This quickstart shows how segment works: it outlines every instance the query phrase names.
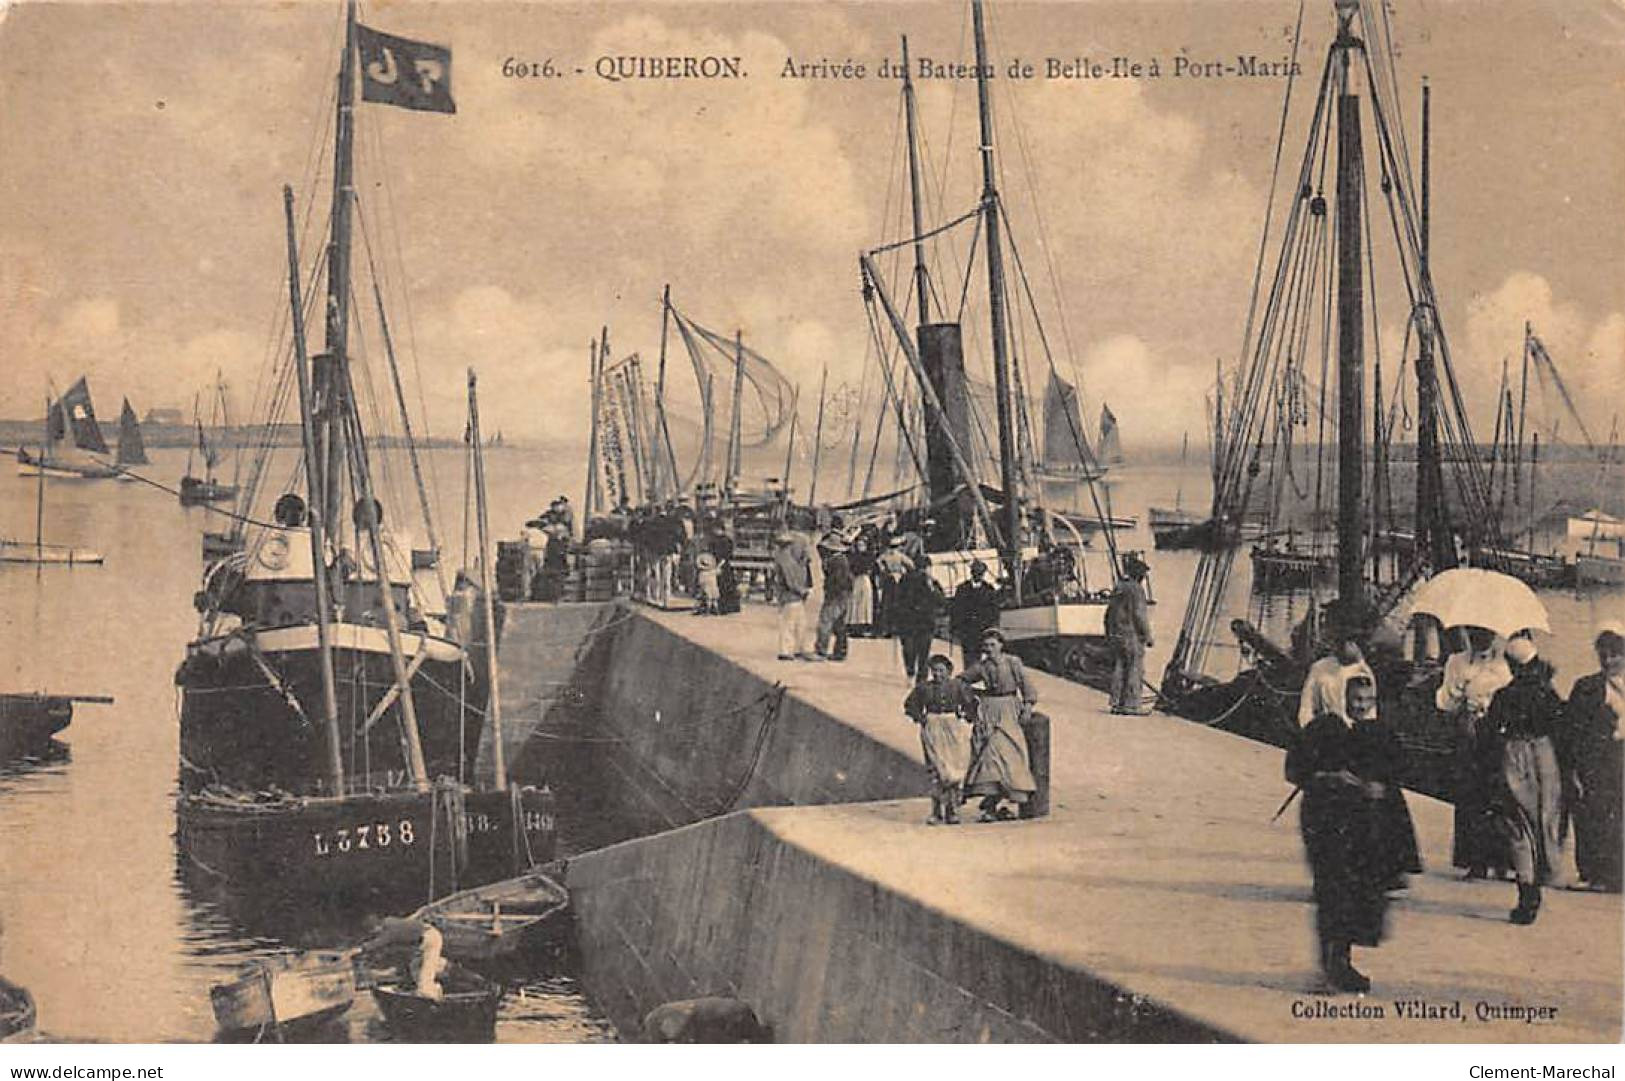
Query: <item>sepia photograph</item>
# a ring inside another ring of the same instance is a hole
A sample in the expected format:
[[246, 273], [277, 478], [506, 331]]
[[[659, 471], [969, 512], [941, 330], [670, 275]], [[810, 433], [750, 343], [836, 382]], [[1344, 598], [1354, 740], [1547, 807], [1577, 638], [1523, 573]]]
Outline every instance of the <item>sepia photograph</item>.
[[287, 1072], [255, 1044], [1119, 1044], [1569, 1045], [1473, 1059], [1613, 1078], [1625, 1029], [1625, 446], [1625, 7], [1617, 0], [369, 0], [15, 0], [0, 7], [0, 1035], [0, 1064], [67, 1063], [60, 1045], [234, 1044], [209, 1063]]

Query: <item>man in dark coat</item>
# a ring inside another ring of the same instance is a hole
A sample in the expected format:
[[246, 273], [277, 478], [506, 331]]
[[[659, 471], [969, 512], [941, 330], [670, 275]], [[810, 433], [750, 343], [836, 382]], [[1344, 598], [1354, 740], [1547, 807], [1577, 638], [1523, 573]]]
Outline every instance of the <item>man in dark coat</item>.
[[1321, 967], [1327, 981], [1336, 991], [1365, 992], [1371, 981], [1351, 966], [1351, 945], [1374, 947], [1383, 939], [1387, 897], [1395, 867], [1403, 861], [1402, 840], [1395, 836], [1393, 815], [1384, 806], [1396, 785], [1404, 754], [1391, 730], [1378, 721], [1375, 681], [1358, 674], [1345, 685], [1347, 721], [1336, 713], [1324, 712], [1303, 729], [1285, 761], [1286, 778], [1302, 790], [1301, 829], [1312, 876]]
[[1625, 638], [1611, 629], [1604, 629], [1594, 642], [1600, 670], [1579, 678], [1572, 687], [1566, 712], [1561, 754], [1576, 800], [1573, 812], [1576, 842], [1576, 860], [1580, 876], [1593, 889], [1619, 893], [1622, 886], [1621, 866], [1625, 843], [1622, 839], [1622, 738], [1625, 725]]
[[1147, 712], [1141, 704], [1146, 649], [1154, 644], [1149, 621], [1148, 604], [1143, 582], [1150, 569], [1135, 552], [1125, 554], [1122, 564], [1122, 575], [1114, 586], [1105, 616], [1105, 628], [1114, 663], [1111, 685], [1111, 713], [1141, 715]]
[[987, 566], [981, 559], [975, 559], [970, 566], [970, 578], [956, 589], [950, 605], [950, 624], [952, 636], [960, 643], [964, 665], [969, 666], [978, 660], [983, 633], [998, 626], [1000, 605], [998, 589], [986, 580]]
[[921, 555], [919, 563], [907, 572], [895, 586], [892, 606], [892, 622], [902, 647], [905, 670], [916, 682], [924, 681], [929, 674], [927, 664], [938, 618], [946, 604], [946, 599], [940, 586], [929, 573], [929, 556]]
[[853, 588], [853, 578], [846, 553], [847, 548], [839, 534], [832, 532], [818, 543], [824, 575], [824, 593], [819, 615], [815, 643], [816, 653], [833, 661], [847, 660], [848, 649], [847, 612]]

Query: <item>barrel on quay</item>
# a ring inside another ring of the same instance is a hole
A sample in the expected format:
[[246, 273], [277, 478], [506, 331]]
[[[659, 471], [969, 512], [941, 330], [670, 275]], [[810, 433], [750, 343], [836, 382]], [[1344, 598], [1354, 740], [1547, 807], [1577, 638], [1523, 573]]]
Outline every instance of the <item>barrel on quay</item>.
[[1112, 716], [1094, 691], [1040, 674], [1034, 678], [1052, 725], [1052, 813], [1044, 819], [932, 829], [925, 826], [928, 788], [915, 728], [900, 712], [907, 684], [891, 642], [858, 641], [847, 664], [799, 664], [775, 659], [771, 610], [748, 608], [738, 616], [707, 620], [614, 604], [594, 607], [515, 606], [505, 629], [503, 692], [520, 721], [521, 763], [569, 776], [560, 786], [635, 812], [649, 833], [571, 859], [568, 874], [588, 991], [625, 1034], [659, 1003], [718, 994], [746, 1000], [779, 1041], [1593, 1041], [1618, 1039], [1621, 1013], [1620, 898], [1552, 890], [1535, 927], [1510, 927], [1511, 884], [1458, 882], [1450, 867], [1451, 808], [1427, 797], [1408, 795], [1427, 869], [1390, 910], [1390, 941], [1360, 958], [1377, 989], [1360, 1010], [1338, 1009], [1357, 1000], [1317, 995], [1313, 905], [1294, 812], [1270, 820], [1286, 792], [1280, 751], [1170, 717]]

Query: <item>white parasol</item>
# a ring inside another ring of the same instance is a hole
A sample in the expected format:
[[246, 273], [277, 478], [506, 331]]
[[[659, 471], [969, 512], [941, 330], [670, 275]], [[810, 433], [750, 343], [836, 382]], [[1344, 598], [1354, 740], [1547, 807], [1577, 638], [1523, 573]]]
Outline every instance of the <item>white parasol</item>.
[[1429, 579], [1417, 588], [1411, 611], [1435, 615], [1445, 627], [1466, 626], [1481, 627], [1507, 637], [1523, 630], [1550, 631], [1547, 610], [1531, 588], [1520, 580], [1499, 572], [1475, 568], [1459, 568], [1445, 571]]

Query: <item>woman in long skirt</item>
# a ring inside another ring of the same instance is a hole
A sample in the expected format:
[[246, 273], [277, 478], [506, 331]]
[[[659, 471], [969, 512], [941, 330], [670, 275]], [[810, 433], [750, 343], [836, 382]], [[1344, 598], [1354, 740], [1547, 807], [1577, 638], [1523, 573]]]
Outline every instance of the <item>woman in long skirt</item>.
[[977, 718], [973, 732], [972, 761], [965, 789], [966, 797], [980, 797], [981, 821], [992, 821], [1016, 817], [1010, 810], [1000, 807], [1001, 803], [1026, 804], [1038, 787], [1030, 769], [1025, 737], [1020, 724], [1038, 700], [1020, 659], [1004, 653], [1004, 636], [996, 629], [990, 629], [983, 637], [979, 662], [964, 671], [963, 678], [968, 683], [980, 682]]
[[957, 808], [962, 801], [961, 791], [970, 761], [970, 737], [968, 723], [976, 712], [976, 698], [961, 681], [952, 677], [953, 662], [944, 655], [933, 655], [928, 661], [928, 681], [916, 685], [904, 703], [905, 712], [920, 726], [922, 749], [933, 783], [932, 810], [928, 824], [958, 824]]
[[873, 635], [875, 620], [875, 596], [873, 578], [875, 557], [866, 534], [860, 534], [854, 541], [848, 559], [853, 579], [853, 586], [849, 602], [846, 622], [849, 634], [854, 637], [868, 637]]
[[1514, 924], [1533, 924], [1540, 906], [1542, 884], [1563, 887], [1567, 878], [1561, 829], [1562, 783], [1552, 736], [1565, 705], [1551, 685], [1552, 667], [1539, 657], [1534, 643], [1529, 638], [1513, 638], [1505, 650], [1514, 680], [1496, 693], [1487, 716], [1488, 728], [1501, 738], [1503, 771], [1501, 788], [1495, 803], [1500, 824], [1510, 841], [1511, 855], [1518, 886], [1518, 904], [1509, 917]]

